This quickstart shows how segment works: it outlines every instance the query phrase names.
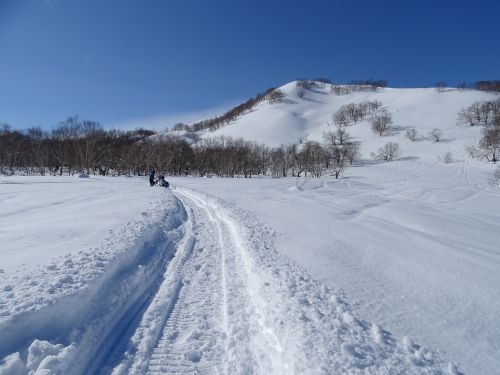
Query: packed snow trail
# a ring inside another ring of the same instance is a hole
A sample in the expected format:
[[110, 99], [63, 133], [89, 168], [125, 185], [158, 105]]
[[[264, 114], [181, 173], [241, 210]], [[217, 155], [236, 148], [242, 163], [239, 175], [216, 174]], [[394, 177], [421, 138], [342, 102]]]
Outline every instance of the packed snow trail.
[[[333, 291], [312, 279], [303, 271], [275, 251], [273, 243], [274, 234], [248, 213], [234, 208], [224, 201], [183, 189], [165, 195], [173, 211], [165, 213], [179, 217], [174, 220], [166, 220], [166, 228], [159, 227], [161, 236], [151, 237], [145, 251], [153, 255], [154, 262], [128, 263], [127, 272], [118, 272], [97, 294], [100, 303], [86, 305], [87, 316], [72, 322], [74, 330], [69, 335], [62, 331], [50, 337], [34, 337], [31, 346], [5, 358], [0, 365], [0, 374], [26, 374], [44, 370], [48, 373], [97, 374], [377, 374], [409, 373], [422, 374], [457, 374], [455, 365], [442, 361], [435, 353], [418, 346], [406, 337], [399, 341], [377, 325], [358, 319], [345, 301], [341, 291]], [[144, 277], [150, 271], [152, 276]]]
[[302, 270], [283, 259], [272, 247], [273, 233], [246, 213], [236, 210], [223, 201], [180, 188], [177, 193], [188, 211], [188, 220], [185, 231], [187, 246], [181, 246], [176, 255], [177, 262], [171, 262], [165, 273], [165, 280], [158, 293], [144, 314], [121, 362], [114, 369], [113, 374], [175, 374], [179, 373], [230, 374], [241, 374], [420, 373], [453, 373], [454, 365], [445, 365], [435, 354], [417, 346], [408, 337], [398, 342], [376, 324], [371, 325], [358, 319], [351, 313], [340, 292], [335, 292], [310, 279]]

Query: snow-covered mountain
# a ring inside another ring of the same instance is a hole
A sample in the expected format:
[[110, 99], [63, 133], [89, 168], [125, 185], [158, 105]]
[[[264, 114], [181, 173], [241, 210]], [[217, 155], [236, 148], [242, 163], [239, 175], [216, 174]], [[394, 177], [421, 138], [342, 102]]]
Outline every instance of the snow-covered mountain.
[[[281, 102], [272, 104], [267, 100], [262, 100], [249, 111], [215, 131], [204, 130], [199, 133], [203, 137], [227, 136], [237, 138], [242, 138], [271, 146], [298, 143], [310, 140], [323, 142], [323, 131], [334, 130], [332, 115], [344, 105], [369, 101], [377, 101], [382, 103], [382, 107], [393, 115], [393, 128], [388, 134], [381, 137], [371, 131], [368, 117], [356, 124], [347, 127], [348, 132], [356, 140], [361, 142], [361, 150], [363, 158], [369, 158], [371, 153], [388, 141], [398, 142], [402, 148], [403, 156], [428, 157], [434, 158], [448, 151], [460, 156], [464, 150], [464, 144], [480, 136], [480, 127], [457, 126], [457, 120], [460, 110], [476, 102], [496, 100], [500, 98], [499, 94], [474, 90], [461, 90], [450, 88], [440, 92], [434, 88], [379, 88], [375, 91], [364, 91], [341, 95], [337, 95], [331, 92], [331, 85], [316, 82], [308, 89], [301, 88], [295, 81], [278, 88], [286, 95]], [[429, 139], [429, 134], [434, 128], [441, 129], [444, 138], [442, 143], [436, 144]], [[412, 142], [405, 138], [406, 129], [414, 128], [419, 136], [419, 142]]]

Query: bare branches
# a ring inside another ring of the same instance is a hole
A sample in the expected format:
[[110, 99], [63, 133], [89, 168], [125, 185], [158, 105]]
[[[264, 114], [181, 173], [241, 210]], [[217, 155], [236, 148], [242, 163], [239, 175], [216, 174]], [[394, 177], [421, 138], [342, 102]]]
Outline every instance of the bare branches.
[[372, 157], [376, 160], [382, 160], [387, 162], [392, 161], [397, 158], [400, 157], [401, 153], [401, 149], [398, 143], [394, 142], [389, 142], [382, 146], [378, 149], [376, 153], [372, 153]]
[[443, 133], [440, 129], [436, 128], [435, 128], [430, 132], [430, 136], [433, 141], [437, 143], [441, 141], [443, 138]]
[[276, 89], [267, 94], [267, 99], [270, 104], [273, 104], [281, 102], [284, 98], [285, 96], [284, 92], [279, 89]]
[[406, 131], [405, 137], [411, 141], [411, 142], [415, 142], [416, 141], [418, 137], [418, 133], [417, 133], [416, 129], [412, 128]]
[[447, 82], [443, 81], [437, 81], [434, 86], [436, 91], [439, 93], [441, 93], [445, 91], [448, 86]]
[[487, 125], [496, 121], [496, 118], [500, 118], [500, 99], [495, 101], [476, 102], [468, 107], [461, 110], [458, 115], [458, 124], [461, 125], [461, 124], [473, 126], [477, 124], [482, 124]]
[[365, 119], [366, 116], [375, 112], [382, 106], [382, 103], [377, 101], [365, 101], [360, 103], [351, 103], [341, 106], [338, 111], [335, 112], [332, 117], [333, 121], [336, 125], [342, 126], [346, 126], [352, 123], [356, 124], [357, 123]]
[[371, 121], [371, 125], [372, 131], [380, 136], [381, 136], [387, 132], [391, 127], [393, 122], [391, 113], [387, 111], [382, 111], [381, 113], [376, 115], [372, 117]]

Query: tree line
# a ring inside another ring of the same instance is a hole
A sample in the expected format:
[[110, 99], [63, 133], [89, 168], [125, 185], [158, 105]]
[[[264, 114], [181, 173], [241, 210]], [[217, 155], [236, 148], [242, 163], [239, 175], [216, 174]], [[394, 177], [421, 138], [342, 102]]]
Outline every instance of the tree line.
[[462, 82], [457, 85], [457, 88], [462, 89], [472, 89], [481, 91], [500, 92], [500, 80], [479, 80], [481, 81], [471, 82], [473, 83]]
[[156, 134], [150, 130], [140, 129], [132, 131], [106, 130], [97, 122], [70, 117], [50, 131], [34, 128], [23, 131], [14, 130], [6, 125], [0, 126], [0, 173], [10, 175], [14, 174], [69, 175], [84, 173], [98, 175], [147, 175], [152, 168], [166, 175], [185, 175], [226, 177], [268, 175], [275, 177], [291, 177], [312, 176], [317, 177], [327, 174], [334, 175], [338, 178], [345, 168], [359, 160], [360, 143], [352, 141], [345, 129], [325, 132], [324, 142], [308, 141], [301, 144], [282, 145], [278, 147], [270, 147], [246, 140], [223, 137], [200, 139], [189, 142], [184, 138], [166, 134]]
[[230, 123], [243, 114], [252, 110], [260, 102], [270, 97], [276, 98], [274, 97], [279, 94], [272, 93], [278, 91], [274, 88], [270, 88], [261, 93], [259, 93], [254, 97], [249, 99], [243, 103], [229, 110], [222, 115], [199, 121], [189, 125], [181, 123], [174, 125], [173, 130], [178, 131], [196, 132], [207, 129], [211, 131], [215, 131], [221, 127]]

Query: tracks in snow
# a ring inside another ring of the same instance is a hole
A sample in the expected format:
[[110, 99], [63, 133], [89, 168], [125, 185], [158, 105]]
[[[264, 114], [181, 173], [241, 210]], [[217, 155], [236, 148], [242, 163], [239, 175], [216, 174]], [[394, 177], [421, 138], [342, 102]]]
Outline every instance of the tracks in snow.
[[[443, 370], [445, 364], [433, 353], [425, 350], [408, 339], [399, 342], [388, 333], [355, 317], [339, 292], [334, 292], [312, 279], [300, 268], [290, 263], [273, 249], [273, 233], [247, 213], [236, 209], [223, 201], [179, 188], [175, 197], [169, 196], [184, 222], [173, 231], [164, 233], [166, 237], [152, 237], [144, 249], [155, 255], [157, 261], [130, 265], [130, 272], [121, 272], [105, 286], [99, 306], [92, 308], [93, 319], [81, 321], [75, 328], [75, 339], [66, 338], [67, 346], [53, 344], [61, 341], [61, 337], [48, 342], [38, 342], [28, 349], [29, 353], [44, 351], [34, 363], [22, 363], [24, 354], [15, 353], [8, 361], [29, 370], [51, 369], [53, 373], [146, 374], [325, 374], [337, 373], [350, 374], [407, 373], [430, 374]], [[139, 281], [148, 279], [152, 271], [156, 278], [146, 284]]]
[[181, 189], [176, 192], [188, 212], [183, 241], [165, 272], [165, 280], [142, 319], [121, 362], [114, 370], [113, 374], [251, 374], [410, 373], [427, 374], [445, 369], [443, 362], [432, 353], [416, 345], [407, 338], [398, 342], [388, 333], [355, 317], [339, 293], [332, 291], [311, 279], [304, 271], [287, 261], [273, 249], [271, 232], [245, 213], [236, 212], [224, 202]]
[[[265, 303], [259, 295], [261, 284], [259, 277], [252, 273], [252, 261], [248, 255], [233, 223], [218, 212], [216, 208], [200, 197], [186, 191], [180, 191], [179, 195], [189, 214], [185, 230], [185, 241], [179, 248], [178, 253], [165, 272], [165, 280], [131, 340], [133, 344], [129, 349], [123, 362], [115, 369], [116, 373], [149, 373], [153, 374], [176, 373], [282, 373], [288, 368], [281, 357], [283, 350], [272, 328], [266, 324]], [[148, 328], [158, 311], [164, 312], [153, 332]], [[168, 295], [168, 290], [175, 290]], [[160, 333], [152, 337], [154, 332]]]

